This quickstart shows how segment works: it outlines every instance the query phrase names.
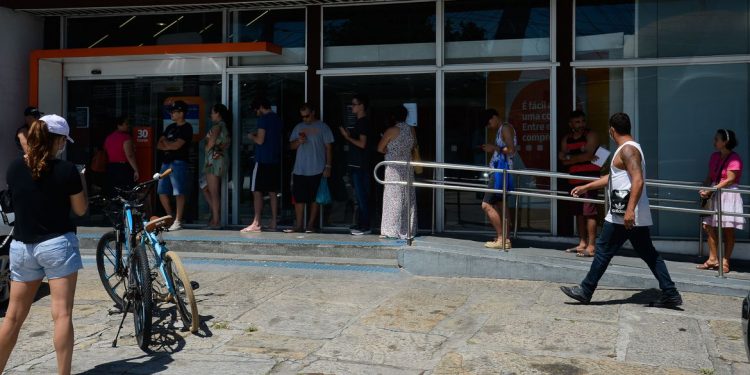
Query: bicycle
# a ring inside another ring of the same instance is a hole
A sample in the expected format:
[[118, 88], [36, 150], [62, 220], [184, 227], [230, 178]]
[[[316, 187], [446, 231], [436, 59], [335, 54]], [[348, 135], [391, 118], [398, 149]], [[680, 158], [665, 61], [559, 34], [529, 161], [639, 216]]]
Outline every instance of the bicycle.
[[9, 233], [6, 235], [0, 236], [0, 305], [8, 301], [10, 296], [10, 259], [9, 255], [10, 245], [14, 229], [14, 220], [8, 216], [13, 213], [11, 209], [5, 208], [0, 205], [0, 216], [2, 219], [0, 226], [5, 226], [10, 227]]
[[[112, 346], [116, 346], [120, 331], [128, 312], [133, 312], [137, 343], [140, 348], [145, 351], [150, 343], [154, 304], [154, 300], [174, 303], [185, 327], [195, 334], [199, 327], [199, 317], [193, 290], [199, 287], [198, 283], [190, 281], [179, 256], [174, 251], [169, 251], [160, 236], [174, 221], [171, 216], [153, 217], [147, 220], [141, 211], [153, 185], [172, 172], [168, 170], [161, 174], [155, 174], [153, 179], [137, 185], [131, 190], [116, 189], [116, 198], [110, 199], [97, 197], [91, 199], [104, 204], [104, 212], [112, 222], [114, 230], [106, 233], [101, 237], [97, 246], [96, 257], [97, 269], [103, 286], [123, 316]], [[159, 290], [153, 289], [155, 283]], [[149, 263], [149, 254], [153, 260]]]

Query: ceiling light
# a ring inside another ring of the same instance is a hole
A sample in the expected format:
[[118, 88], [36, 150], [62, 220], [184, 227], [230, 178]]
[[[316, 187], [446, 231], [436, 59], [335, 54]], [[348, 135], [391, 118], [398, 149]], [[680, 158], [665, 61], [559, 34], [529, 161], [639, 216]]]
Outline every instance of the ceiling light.
[[162, 22], [157, 22], [156, 25], [161, 27], [166, 25], [166, 23]]

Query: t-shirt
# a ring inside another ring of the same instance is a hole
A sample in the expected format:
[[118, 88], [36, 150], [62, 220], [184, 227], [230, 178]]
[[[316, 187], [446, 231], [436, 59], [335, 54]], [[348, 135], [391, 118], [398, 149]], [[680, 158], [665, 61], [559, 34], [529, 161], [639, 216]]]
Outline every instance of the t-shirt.
[[326, 163], [326, 145], [334, 142], [334, 137], [328, 125], [319, 120], [310, 124], [303, 122], [296, 125], [291, 134], [289, 140], [290, 142], [299, 139], [300, 132], [304, 132], [307, 138], [307, 142], [301, 144], [297, 150], [295, 163], [293, 170], [293, 174], [305, 176], [312, 176], [320, 174], [324, 172]]
[[104, 144], [104, 148], [107, 154], [107, 159], [109, 163], [125, 163], [128, 161], [124, 150], [123, 143], [131, 139], [130, 135], [127, 133], [118, 131], [114, 131], [106, 138]]
[[375, 149], [377, 135], [370, 123], [369, 117], [365, 116], [357, 119], [353, 127], [347, 127], [352, 139], [359, 140], [360, 135], [366, 135], [366, 141], [365, 148], [363, 149], [351, 143], [348, 144], [347, 162], [349, 167], [364, 168], [369, 168], [371, 156]]
[[12, 201], [15, 213], [15, 228], [13, 236], [16, 240], [29, 244], [42, 242], [70, 232], [75, 232], [76, 228], [70, 216], [71, 212], [70, 196], [80, 193], [83, 189], [80, 176], [76, 167], [73, 163], [57, 159], [47, 161], [47, 167], [38, 180], [32, 180], [31, 171], [21, 157], [12, 162], [8, 169], [6, 177], [12, 196]]
[[[724, 163], [720, 152], [716, 152], [711, 155], [709, 163], [710, 178], [711, 178], [713, 184], [727, 179], [727, 171], [734, 171], [736, 175], [735, 184], [739, 184], [741, 178], [742, 164], [739, 154], [733, 152], [729, 155], [727, 160]], [[719, 169], [722, 168], [722, 164], [724, 164], [723, 169], [721, 169], [721, 177], [719, 181]]]
[[281, 155], [282, 129], [283, 125], [281, 120], [277, 114], [273, 112], [270, 112], [261, 116], [258, 121], [258, 129], [262, 129], [266, 132], [263, 145], [255, 144], [255, 159], [257, 163], [266, 164], [276, 164], [280, 163]]
[[170, 124], [165, 130], [163, 134], [166, 138], [167, 142], [173, 142], [179, 139], [185, 140], [185, 143], [179, 149], [171, 151], [163, 151], [163, 161], [166, 163], [177, 160], [187, 161], [189, 156], [189, 149], [192, 142], [193, 132], [192, 125], [187, 122], [180, 126], [175, 123]]

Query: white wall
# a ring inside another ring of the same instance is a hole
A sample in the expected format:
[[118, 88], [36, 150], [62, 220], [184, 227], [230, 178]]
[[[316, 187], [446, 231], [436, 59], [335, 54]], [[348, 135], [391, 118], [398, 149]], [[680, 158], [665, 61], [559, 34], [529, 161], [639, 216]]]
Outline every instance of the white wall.
[[[6, 183], [5, 178], [8, 164], [17, 156], [16, 146], [14, 138], [16, 129], [23, 124], [23, 111], [28, 104], [29, 57], [32, 50], [41, 49], [43, 45], [43, 20], [39, 18], [0, 7], [0, 83], [0, 113], [2, 117], [0, 124], [0, 189], [4, 188]], [[44, 112], [44, 108], [39, 109]]]

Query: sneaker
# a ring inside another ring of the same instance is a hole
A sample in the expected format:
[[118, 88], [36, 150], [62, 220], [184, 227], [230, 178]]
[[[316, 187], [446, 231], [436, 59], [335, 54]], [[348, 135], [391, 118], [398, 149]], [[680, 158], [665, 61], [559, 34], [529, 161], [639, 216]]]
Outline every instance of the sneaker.
[[356, 236], [368, 234], [372, 233], [370, 228], [360, 228], [359, 229], [355, 229], [351, 230], [351, 234]]
[[576, 286], [572, 287], [561, 286], [560, 288], [562, 292], [571, 298], [582, 303], [582, 304], [586, 304], [590, 303], [591, 296], [586, 293], [580, 286]]
[[675, 292], [675, 294], [668, 295], [663, 293], [658, 301], [650, 303], [649, 306], [652, 307], [672, 309], [676, 308], [684, 303], [679, 293]]
[[181, 222], [175, 220], [172, 225], [167, 229], [170, 231], [175, 231], [182, 230], [183, 228], [181, 224]]

